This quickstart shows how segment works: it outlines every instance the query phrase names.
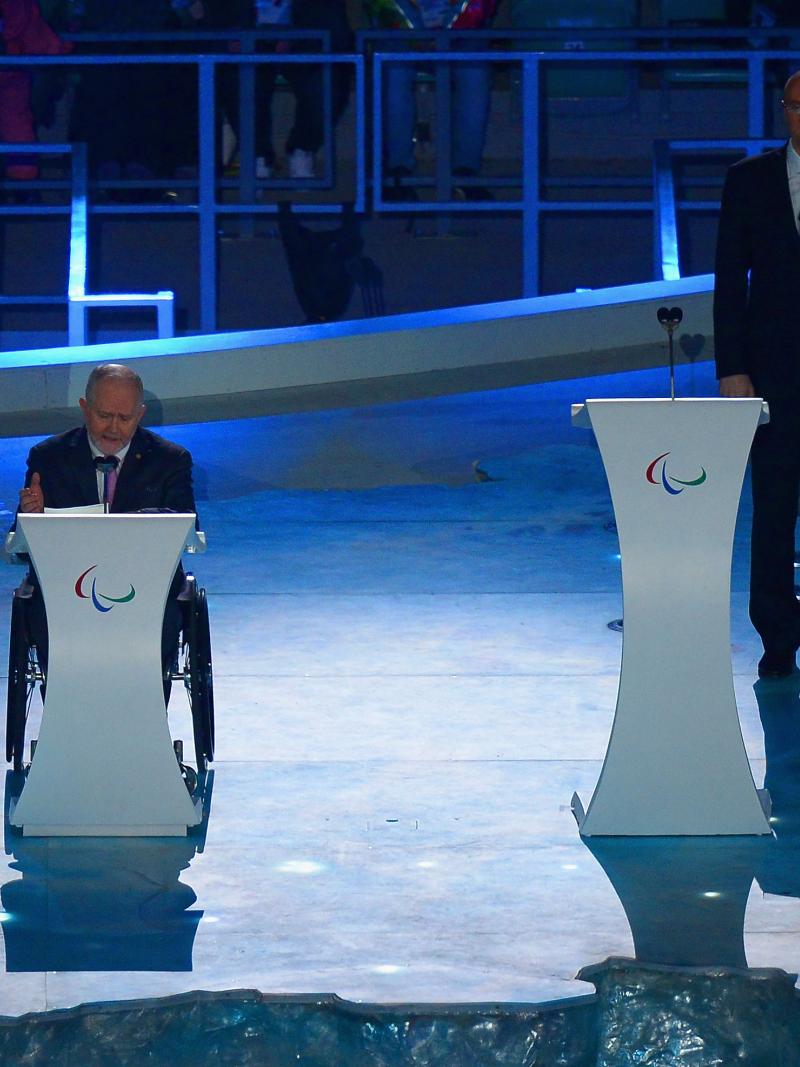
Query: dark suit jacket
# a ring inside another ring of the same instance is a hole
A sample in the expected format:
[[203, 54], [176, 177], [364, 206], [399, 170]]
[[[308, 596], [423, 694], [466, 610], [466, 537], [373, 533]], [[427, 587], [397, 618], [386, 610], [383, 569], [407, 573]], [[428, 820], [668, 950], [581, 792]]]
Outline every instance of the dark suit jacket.
[[741, 373], [749, 374], [759, 395], [781, 395], [790, 390], [800, 390], [800, 245], [788, 185], [785, 147], [740, 161], [729, 169], [723, 192], [716, 251], [714, 313], [717, 377]]
[[[133, 512], [148, 508], [168, 509], [178, 512], [196, 512], [192, 480], [192, 458], [187, 450], [139, 426], [135, 432], [120, 472], [111, 509], [112, 513]], [[85, 426], [47, 439], [34, 446], [29, 452], [25, 482], [28, 487], [34, 472], [40, 475], [45, 507], [62, 508], [99, 503], [96, 473]], [[171, 592], [176, 596], [182, 583], [183, 570], [179, 565]]]
[[[179, 512], [192, 512], [196, 511], [192, 483], [192, 458], [187, 450], [139, 426], [135, 432], [119, 475], [111, 511], [117, 513], [132, 512], [147, 508], [164, 508]], [[39, 473], [46, 507], [62, 508], [98, 503], [98, 495], [96, 474], [86, 429], [81, 427], [47, 439], [34, 446], [28, 455], [25, 485], [29, 486], [33, 473]]]

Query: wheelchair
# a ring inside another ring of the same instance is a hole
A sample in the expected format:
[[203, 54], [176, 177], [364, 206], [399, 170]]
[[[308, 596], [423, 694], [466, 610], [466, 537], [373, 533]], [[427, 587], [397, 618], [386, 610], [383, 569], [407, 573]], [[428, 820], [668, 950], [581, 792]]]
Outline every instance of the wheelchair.
[[[190, 792], [195, 792], [198, 774], [205, 772], [214, 757], [214, 708], [212, 663], [208, 608], [205, 589], [198, 586], [195, 576], [188, 571], [178, 601], [181, 609], [182, 625], [178, 643], [166, 681], [182, 682], [188, 695], [191, 711], [194, 747], [197, 771], [183, 764], [183, 742], [175, 740], [174, 747], [183, 777]], [[33, 698], [38, 684], [43, 700], [46, 689], [46, 678], [38, 657], [30, 626], [30, 608], [33, 588], [26, 580], [13, 593], [10, 633], [6, 727], [6, 761], [12, 763], [14, 772], [24, 773], [24, 749], [26, 726]]]

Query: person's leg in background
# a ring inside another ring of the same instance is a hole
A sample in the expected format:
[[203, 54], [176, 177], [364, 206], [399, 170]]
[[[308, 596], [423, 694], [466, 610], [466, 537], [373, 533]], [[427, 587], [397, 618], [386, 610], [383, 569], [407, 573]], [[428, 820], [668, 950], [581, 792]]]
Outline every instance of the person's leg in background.
[[771, 418], [769, 423], [757, 430], [751, 453], [753, 512], [751, 557], [750, 617], [764, 644], [765, 654], [759, 666], [761, 676], [781, 676], [792, 672], [796, 650], [800, 644], [800, 606], [795, 595], [795, 536], [800, 478], [800, 420], [797, 416], [799, 397], [769, 398]]
[[[471, 177], [477, 176], [481, 169], [490, 109], [491, 95], [492, 69], [490, 63], [472, 62], [454, 62], [452, 73], [453, 100], [452, 105], [451, 157], [454, 176]], [[491, 197], [485, 188], [477, 186], [463, 186], [463, 198], [483, 200]]]
[[[325, 141], [324, 119], [325, 78], [330, 77], [332, 127], [336, 126], [348, 103], [353, 73], [348, 65], [334, 63], [329, 76], [322, 65], [306, 65], [286, 64], [282, 73], [290, 85], [295, 96], [295, 111], [294, 124], [287, 140], [286, 147], [290, 177], [314, 177], [314, 157]], [[294, 0], [292, 22], [294, 29], [327, 31], [331, 52], [350, 52], [354, 45], [353, 34], [349, 23], [345, 4], [338, 0]], [[319, 50], [321, 42], [311, 40], [306, 44], [298, 42], [294, 50]]]
[[[32, 143], [37, 140], [31, 106], [31, 75], [25, 71], [9, 70], [0, 72], [0, 140], [12, 143]], [[22, 181], [35, 179], [38, 175], [38, 166], [35, 157], [15, 155], [7, 157], [6, 174], [9, 179]]]
[[[314, 157], [324, 143], [324, 118], [325, 68], [321, 65], [302, 65], [292, 64], [283, 68], [283, 73], [296, 98], [294, 124], [287, 139], [286, 148], [290, 177], [314, 177]], [[331, 122], [334, 129], [346, 107], [350, 96], [351, 72], [345, 65], [334, 65], [330, 74], [331, 110]]]
[[[279, 67], [273, 63], [262, 63], [255, 66], [255, 141], [256, 177], [269, 178], [276, 162], [272, 142], [272, 100]], [[217, 73], [217, 88], [219, 105], [238, 142], [240, 138], [239, 79], [239, 65], [220, 64]]]

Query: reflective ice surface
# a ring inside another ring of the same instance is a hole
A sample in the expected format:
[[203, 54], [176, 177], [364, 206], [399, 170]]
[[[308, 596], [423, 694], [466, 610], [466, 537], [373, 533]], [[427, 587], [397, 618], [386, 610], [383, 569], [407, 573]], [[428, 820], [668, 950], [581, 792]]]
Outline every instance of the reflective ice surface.
[[[744, 737], [756, 779], [772, 792], [774, 840], [580, 840], [569, 806], [571, 793], [592, 794], [613, 718], [621, 639], [605, 625], [622, 612], [617, 547], [602, 466], [589, 434], [569, 425], [569, 402], [591, 395], [665, 395], [663, 371], [362, 409], [170, 430], [194, 451], [209, 554], [196, 564], [211, 601], [218, 722], [218, 757], [206, 837], [183, 842], [35, 841], [7, 833], [0, 885], [2, 940], [0, 1012], [16, 1020], [1, 1029], [8, 1062], [81, 1062], [71, 1041], [89, 1036], [92, 1053], [141, 1054], [143, 1035], [174, 1065], [198, 1047], [192, 1026], [225, 1062], [285, 1063], [546, 1064], [709, 1063], [775, 1065], [792, 1064], [790, 1045], [766, 1046], [768, 1020], [775, 1042], [796, 1034], [792, 980], [800, 954], [800, 715], [800, 686], [754, 682], [759, 649], [746, 617], [747, 500], [743, 506], [733, 565], [733, 664]], [[0, 498], [10, 510], [29, 441], [0, 441]], [[707, 366], [682, 371], [678, 392], [708, 395], [714, 390]], [[187, 711], [176, 693], [169, 715], [175, 736], [190, 737]], [[15, 1018], [50, 1008], [71, 1012], [42, 1023]], [[84, 1002], [121, 1002], [96, 1014], [72, 1011]], [[10, 566], [0, 576], [8, 594], [19, 577]], [[586, 971], [610, 956], [628, 961]], [[268, 996], [221, 993], [253, 988]], [[337, 994], [344, 1002], [296, 994]], [[163, 997], [189, 998], [166, 1008]], [[489, 478], [475, 481], [474, 462]]]

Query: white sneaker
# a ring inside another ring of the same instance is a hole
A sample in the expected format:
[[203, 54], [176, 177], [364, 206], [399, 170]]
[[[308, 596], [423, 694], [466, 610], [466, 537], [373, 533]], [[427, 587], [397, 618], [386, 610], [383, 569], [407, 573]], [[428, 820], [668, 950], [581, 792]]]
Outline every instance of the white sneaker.
[[272, 175], [272, 169], [266, 162], [265, 157], [257, 157], [255, 163], [255, 174], [257, 179], [269, 179]]
[[295, 149], [288, 155], [288, 169], [290, 177], [295, 178], [314, 178], [314, 158], [312, 153], [308, 151], [300, 149]]

